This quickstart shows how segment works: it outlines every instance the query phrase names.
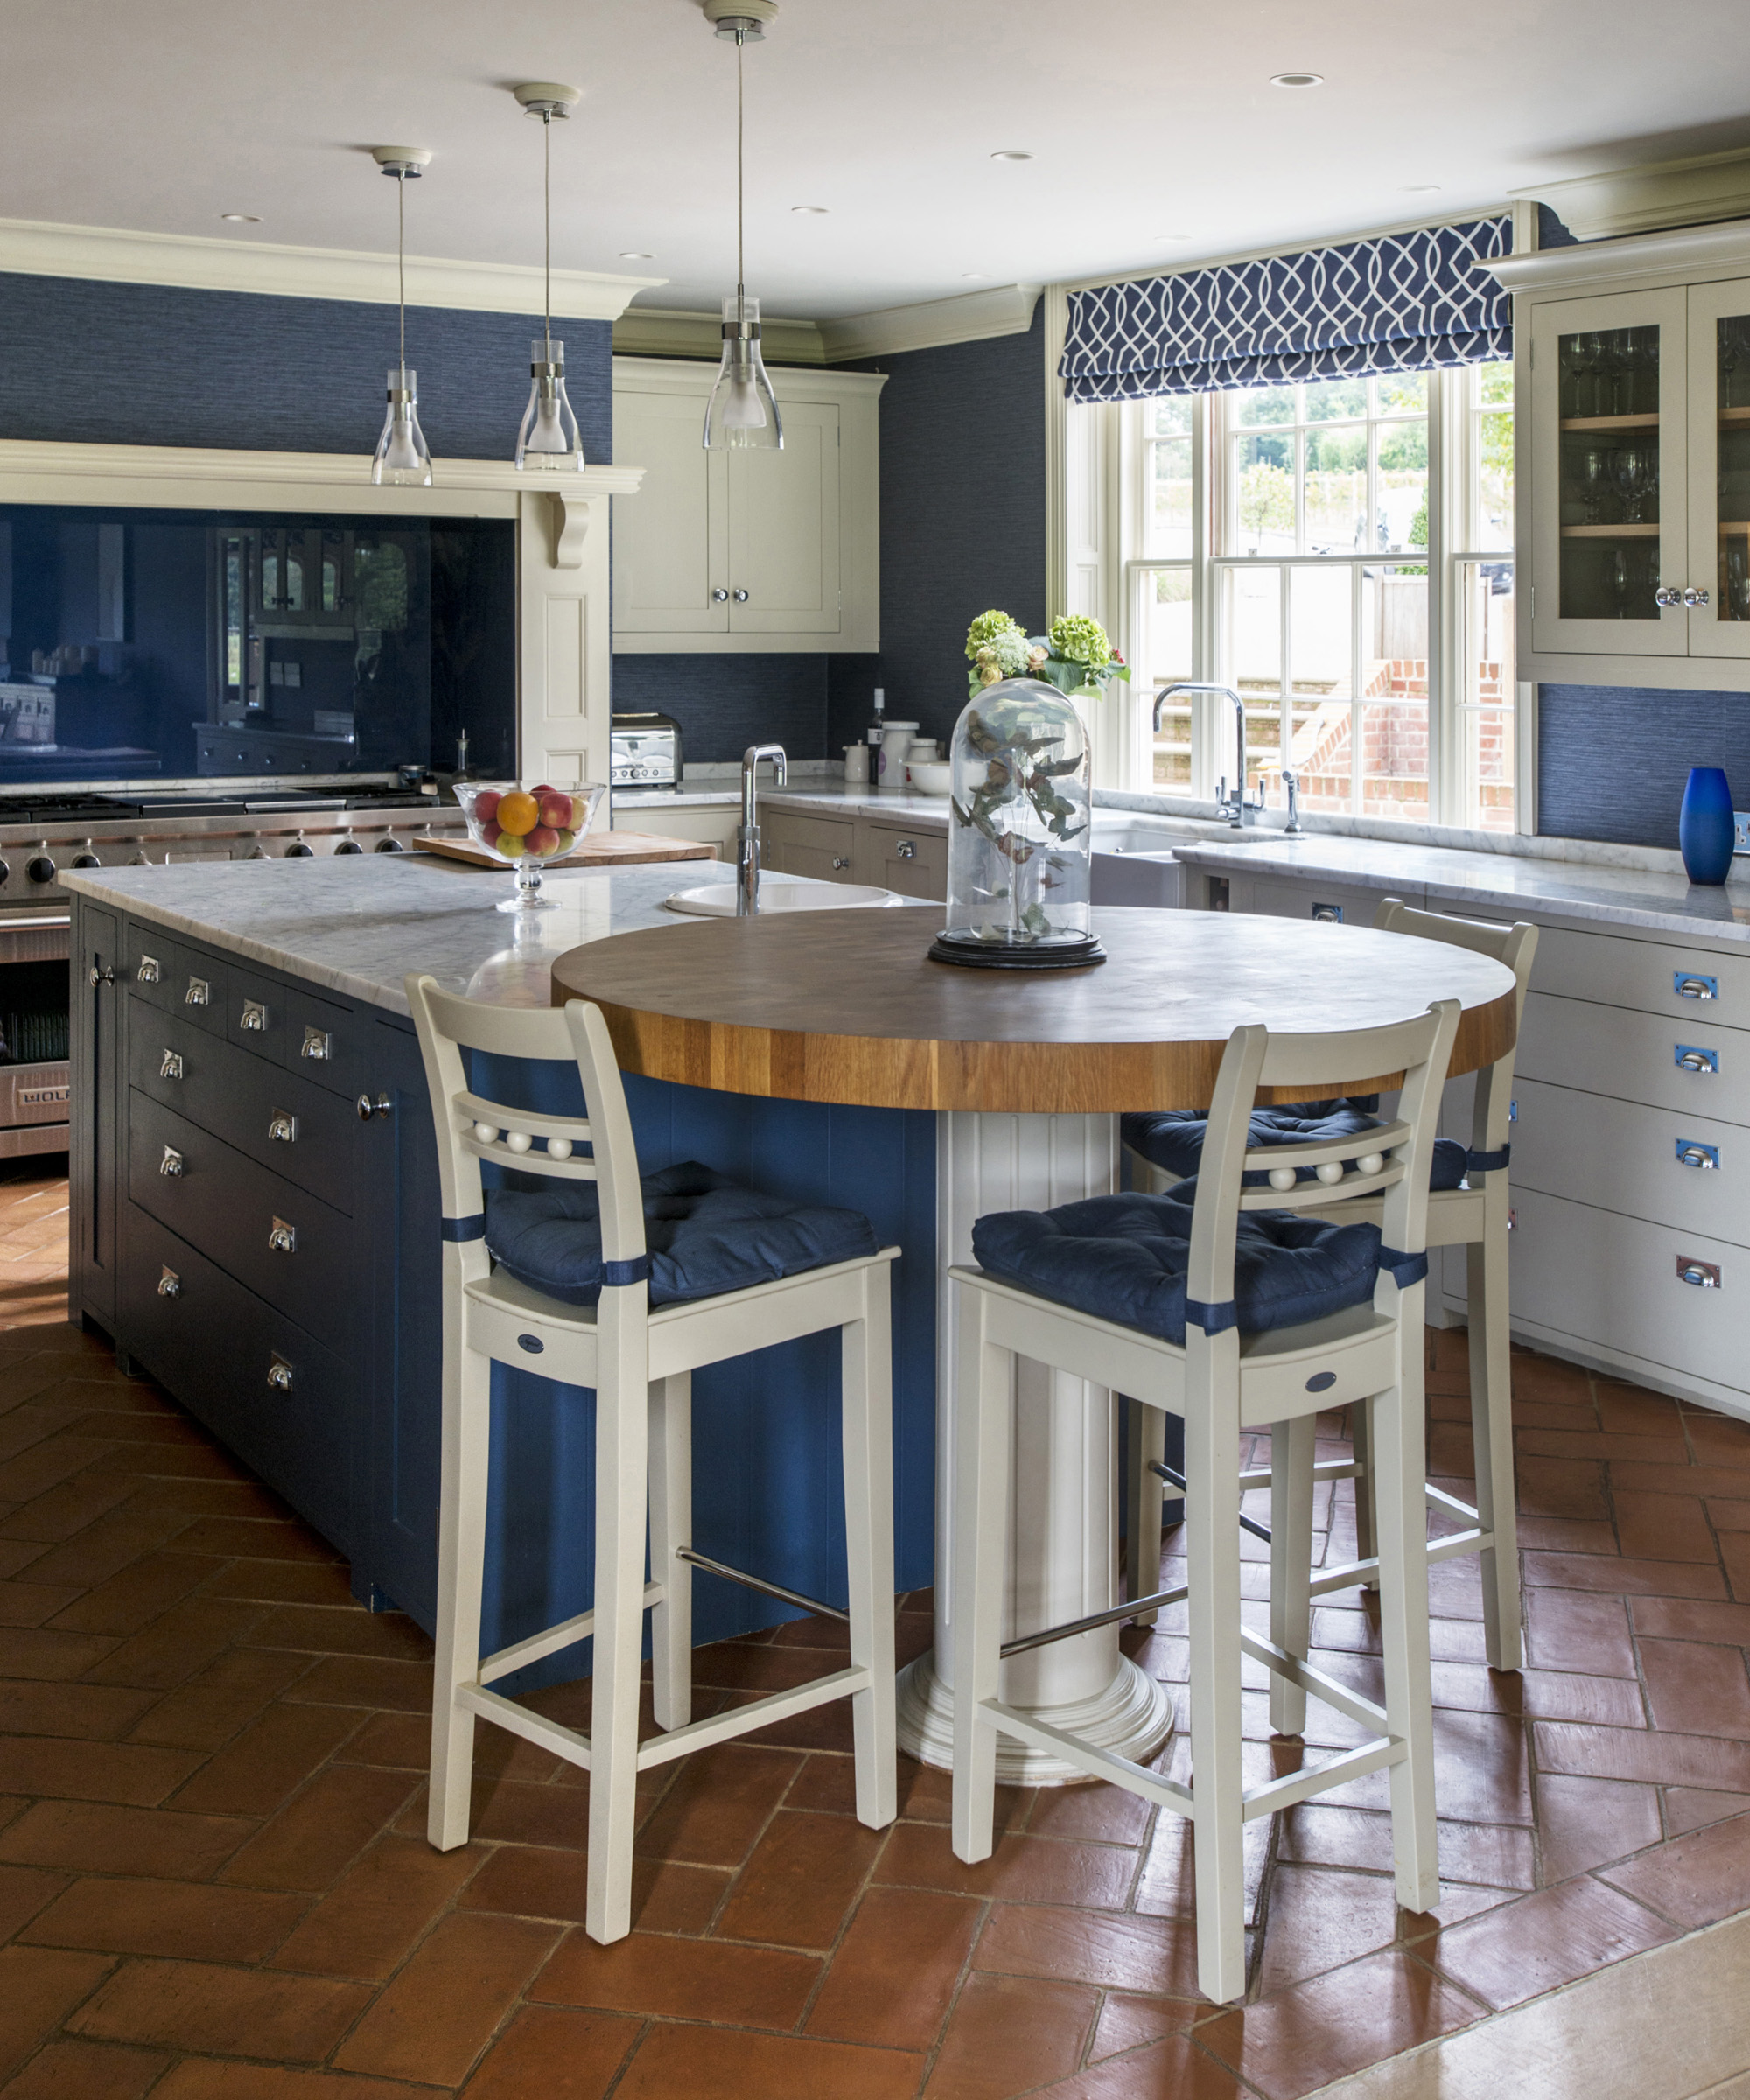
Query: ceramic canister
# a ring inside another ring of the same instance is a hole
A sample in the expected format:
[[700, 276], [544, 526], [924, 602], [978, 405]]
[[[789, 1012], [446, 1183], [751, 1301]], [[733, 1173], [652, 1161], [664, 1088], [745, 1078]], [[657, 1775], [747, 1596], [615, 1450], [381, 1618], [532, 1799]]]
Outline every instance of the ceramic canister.
[[1725, 771], [1718, 766], [1697, 766], [1690, 769], [1679, 816], [1679, 843], [1685, 868], [1692, 884], [1723, 886], [1730, 873], [1733, 852], [1735, 829], [1732, 794]]
[[867, 784], [869, 778], [870, 748], [866, 743], [857, 743], [844, 748], [845, 763], [844, 776], [847, 784]]
[[878, 785], [881, 789], [901, 790], [906, 787], [905, 764], [906, 756], [919, 726], [917, 721], [896, 721], [890, 718], [886, 722], [878, 759]]

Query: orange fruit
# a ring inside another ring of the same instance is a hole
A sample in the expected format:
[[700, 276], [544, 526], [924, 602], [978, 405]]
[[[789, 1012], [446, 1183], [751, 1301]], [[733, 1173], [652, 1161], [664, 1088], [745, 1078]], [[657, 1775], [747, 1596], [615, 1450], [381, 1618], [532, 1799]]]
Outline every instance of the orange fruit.
[[534, 829], [539, 821], [539, 809], [535, 796], [524, 791], [517, 790], [503, 796], [495, 813], [497, 822], [501, 831], [522, 836]]

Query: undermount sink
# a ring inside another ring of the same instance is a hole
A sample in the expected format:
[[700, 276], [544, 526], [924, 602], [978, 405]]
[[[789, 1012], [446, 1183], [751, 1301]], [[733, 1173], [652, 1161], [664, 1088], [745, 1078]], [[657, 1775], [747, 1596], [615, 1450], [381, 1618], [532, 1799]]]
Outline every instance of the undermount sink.
[[[892, 892], [876, 886], [836, 883], [764, 873], [760, 881], [758, 914], [789, 912], [878, 907], [900, 901]], [[697, 916], [737, 916], [737, 885], [721, 882], [676, 892], [664, 900], [669, 910]]]
[[1219, 820], [1187, 818], [1102, 823], [1096, 820], [1092, 846], [1095, 855], [1111, 854], [1131, 858], [1166, 853], [1191, 844], [1234, 844], [1252, 845], [1292, 844], [1300, 835], [1288, 835], [1277, 829], [1247, 827], [1240, 830]]

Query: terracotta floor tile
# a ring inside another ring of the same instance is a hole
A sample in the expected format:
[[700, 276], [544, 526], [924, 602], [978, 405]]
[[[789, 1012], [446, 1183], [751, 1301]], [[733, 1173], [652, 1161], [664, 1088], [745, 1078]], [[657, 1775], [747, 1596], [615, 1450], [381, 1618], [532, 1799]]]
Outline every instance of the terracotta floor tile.
[[1057, 1901], [1111, 1910], [1123, 1908], [1138, 1864], [1138, 1853], [1128, 1847], [1079, 1844], [1065, 1841], [1014, 1834], [999, 1837], [990, 1859], [969, 1867], [954, 1856], [947, 1830], [936, 1826], [902, 1824], [893, 1826], [873, 1872], [882, 1885], [933, 1888], [1020, 1902]]
[[914, 2100], [925, 2063], [921, 2056], [803, 2038], [773, 2036], [693, 2026], [657, 2026], [640, 2046], [615, 2092], [614, 2100]]
[[1665, 1437], [1682, 1433], [1680, 1404], [1673, 1398], [1642, 1388], [1601, 1379], [1595, 1380], [1593, 1390], [1600, 1428], [1607, 1432], [1646, 1434]]
[[1600, 1882], [1583, 1877], [1520, 1899], [1443, 1935], [1436, 1954], [1440, 1970], [1496, 2008], [1516, 2005], [1676, 1936], [1673, 1929], [1649, 1911]]
[[1642, 1638], [1656, 1638], [1716, 1642], [1744, 1648], [1750, 1647], [1750, 1605], [1638, 1597], [1628, 1602], [1635, 1633]]
[[129, 1733], [129, 1740], [213, 1752], [223, 1747], [298, 1678], [305, 1664], [303, 1657], [245, 1649], [232, 1649], [220, 1656], [186, 1685], [158, 1697]]
[[400, 2082], [363, 2078], [332, 2072], [186, 2057], [174, 2066], [154, 2092], [154, 2100], [435, 2100], [430, 2088]]
[[[1710, 1494], [1705, 1499], [1705, 1506], [1711, 1522], [1718, 1532], [1735, 1532], [1750, 1530], [1750, 1499], [1731, 1499], [1717, 1494]], [[1750, 1472], [1746, 1473], [1743, 1481], [1746, 1497], [1750, 1497]]]
[[254, 1725], [205, 1763], [182, 1789], [175, 1806], [201, 1810], [264, 1816], [276, 1809], [326, 1760], [359, 1725], [358, 1715], [344, 1709], [277, 1702]]
[[27, 1580], [0, 1581], [0, 1626], [24, 1628], [40, 1627], [77, 1599], [78, 1592], [71, 1586], [46, 1585]]
[[349, 1572], [343, 1564], [316, 1561], [291, 1563], [261, 1560], [242, 1560], [227, 1564], [216, 1562], [202, 1564], [210, 1570], [203, 1583], [204, 1593], [216, 1597], [279, 1604], [304, 1604], [334, 1609], [345, 1608], [351, 1601]]
[[308, 1906], [304, 1898], [163, 1880], [89, 1878], [78, 1880], [36, 1918], [21, 1936], [30, 1943], [84, 1949], [95, 1951], [242, 1963], [259, 1962], [284, 1939]]
[[[471, 1833], [477, 1840], [581, 1850], [587, 1844], [588, 1788], [525, 1783], [492, 1775], [477, 1776], [473, 1792]], [[424, 1827], [424, 1810], [416, 1818], [419, 1829]]]
[[1659, 1729], [1729, 1736], [1741, 1740], [1750, 1736], [1750, 1676], [1742, 1650], [1711, 1643], [1648, 1639], [1641, 1643], [1642, 1667], [1654, 1726]]
[[788, 1689], [828, 1672], [834, 1665], [816, 1651], [794, 1646], [755, 1645], [725, 1641], [696, 1650], [692, 1678], [696, 1687], [766, 1692]]
[[884, 1833], [842, 1818], [780, 1810], [762, 1834], [738, 1879], [714, 1932], [718, 1937], [814, 1949], [830, 1947], [882, 1848]]
[[262, 1609], [254, 1605], [195, 1596], [172, 1608], [136, 1634], [122, 1641], [84, 1674], [94, 1681], [169, 1690], [182, 1684], [248, 1632]]
[[956, 1983], [971, 1951], [984, 1908], [974, 1900], [927, 1892], [875, 1887], [867, 1890], [827, 1970], [826, 1978], [806, 2021], [807, 2032], [816, 2036], [902, 2049], [928, 2049], [933, 2046], [950, 2005]]
[[1622, 1866], [1606, 1868], [1604, 1878], [1612, 1885], [1685, 1928], [1693, 1929], [1750, 1908], [1750, 1816], [1741, 1815], [1695, 1833], [1675, 1838]]
[[87, 2037], [212, 2054], [312, 2063], [326, 2059], [368, 2001], [370, 1993], [360, 1984], [183, 1962], [130, 1959], [66, 2023]]
[[1256, 1987], [1261, 1995], [1270, 1996], [1293, 1984], [1392, 1945], [1398, 1937], [1398, 1914], [1393, 1881], [1386, 1876], [1311, 1866], [1280, 1865], [1270, 1878], [1264, 1945]]
[[0, 1500], [27, 1502], [63, 1483], [116, 1448], [103, 1439], [61, 1435], [39, 1442], [0, 1465]]
[[[531, 2001], [779, 2030], [795, 2026], [820, 1975], [821, 1964], [812, 1956], [761, 1947], [634, 1933], [609, 1946], [600, 1946], [574, 1929], [527, 1992]], [[481, 1917], [479, 1924], [491, 1929], [502, 1921]]]
[[1607, 1521], [1521, 1516], [1518, 1526], [1519, 1543], [1522, 1550], [1609, 1555], [1619, 1550], [1615, 1529]]
[[158, 1552], [137, 1558], [60, 1610], [55, 1621], [58, 1629], [125, 1636], [136, 1633], [200, 1586], [211, 1571], [209, 1564], [186, 1556]]
[[553, 1926], [484, 1914], [452, 1914], [439, 1922], [358, 2024], [334, 2057], [338, 2068], [452, 2085], [459, 2083], [560, 1936]]
[[0, 1628], [0, 1676], [63, 1681], [84, 1675], [116, 1645], [113, 1639], [62, 1634], [46, 1630]]
[[[458, 1898], [458, 1908], [582, 1923], [585, 1914], [587, 1856], [579, 1850], [502, 1844], [494, 1847]], [[703, 1868], [653, 1859], [634, 1861], [632, 1895], [632, 1924], [648, 1932], [698, 1935], [709, 1927], [732, 1878], [729, 1870]]]
[[1750, 1495], [1750, 1470], [1730, 1466], [1690, 1464], [1654, 1465], [1616, 1463], [1606, 1468], [1614, 1488], [1653, 1494], [1698, 1494], [1705, 1498], [1718, 1497], [1742, 1499]]
[[[385, 1837], [378, 1841], [280, 1944], [271, 1964], [275, 1968], [378, 1980], [388, 1977], [439, 1911], [444, 1908], [480, 1864], [479, 1856], [467, 1847], [440, 1854], [422, 1840]], [[304, 1908], [300, 1898], [284, 1897], [276, 1900]]]
[[255, 1827], [245, 1819], [179, 1814], [174, 1811], [83, 1802], [45, 1801], [33, 1803], [0, 1832], [0, 1857], [12, 1861], [93, 1872], [207, 1880]]
[[430, 1642], [416, 1622], [399, 1612], [371, 1613], [358, 1606], [340, 1612], [293, 1606], [269, 1613], [250, 1635], [252, 1645], [329, 1655], [349, 1655], [393, 1660], [430, 1661]]
[[926, 2100], [1007, 2100], [1075, 2071], [1101, 2006], [1101, 1992], [1088, 1986], [977, 1972], [968, 1977], [948, 2022], [936, 2062], [925, 2090]]
[[1190, 1917], [1194, 1910], [1193, 1849], [1190, 1825], [1185, 1818], [1163, 1811], [1157, 1816], [1152, 1839], [1145, 1851], [1130, 1907], [1143, 1915]]
[[1528, 1662], [1544, 1669], [1634, 1679], [1638, 1674], [1627, 1606], [1620, 1598], [1540, 1588], [1525, 1592]]
[[[1390, 1872], [1392, 1865], [1390, 1819], [1388, 1815], [1315, 1802], [1298, 1805], [1282, 1817], [1278, 1855], [1283, 1860]], [[1536, 1885], [1532, 1830], [1511, 1825], [1440, 1820], [1437, 1830], [1442, 1880], [1528, 1891]]]
[[1704, 1466], [1750, 1467], [1750, 1424], [1704, 1409], [1685, 1405], [1683, 1410], [1684, 1427], [1698, 1459]]
[[1750, 1744], [1722, 1738], [1660, 1732], [1588, 1728], [1567, 1724], [1534, 1723], [1539, 1770], [1544, 1771], [1735, 1792], [1750, 1792]]
[[1717, 1559], [1711, 1556], [1706, 1565], [1684, 1560], [1620, 1558], [1581, 1554], [1552, 1554], [1529, 1550], [1523, 1558], [1526, 1585], [1621, 1595], [1708, 1600], [1726, 1598], [1727, 1586]]
[[[1580, 1367], [1516, 1346], [1512, 1352], [1510, 1381], [1514, 1397], [1517, 1399], [1522, 1394], [1528, 1398], [1559, 1397], [1581, 1400], [1590, 1397], [1590, 1375]], [[1454, 1330], [1437, 1330], [1443, 1342]]]
[[1519, 1432], [1515, 1440], [1518, 1450], [1529, 1456], [1562, 1458], [1657, 1465], [1682, 1465], [1687, 1460], [1688, 1451], [1680, 1436], [1662, 1436], [1583, 1431], [1559, 1431], [1529, 1429]]
[[10, 2075], [102, 1982], [113, 1964], [103, 1956], [40, 1948], [10, 1947], [0, 1949], [0, 2079]]
[[156, 1694], [131, 1690], [40, 1681], [0, 1681], [0, 1734], [48, 1735], [111, 1740], [127, 1733], [135, 1721], [156, 1701]]
[[1656, 1844], [1663, 1835], [1657, 1789], [1651, 1785], [1544, 1773], [1538, 1782], [1538, 1822], [1544, 1881], [1558, 1883]]
[[276, 1889], [322, 1891], [399, 1810], [413, 1789], [409, 1775], [367, 1768], [332, 1768], [318, 1774], [230, 1861], [222, 1872], [228, 1881]]
[[701, 1866], [739, 1866], [795, 1775], [801, 1760], [792, 1753], [732, 1742], [686, 1759], [672, 1786], [639, 1833], [637, 1849], [643, 1853]]
[[1509, 1716], [1444, 1711], [1435, 1716], [1436, 1792], [1440, 1810], [1446, 1817], [1471, 1822], [1526, 1824], [1532, 1822], [1529, 1751], [1525, 1725]]
[[974, 1951], [974, 1967], [994, 1972], [1067, 1978], [1104, 1987], [1185, 1998], [1196, 1997], [1194, 1933], [1189, 1921], [1145, 1918], [1044, 1905], [997, 1904]]
[[163, 1802], [200, 1760], [194, 1754], [147, 1746], [95, 1742], [62, 1738], [23, 1737], [0, 1740], [0, 1791], [52, 1797], [151, 1805]]
[[1740, 1601], [1750, 1600], [1750, 1532], [1738, 1530], [1726, 1530], [1718, 1537], [1719, 1556], [1726, 1571], [1732, 1596]]
[[1667, 1829], [1675, 1837], [1750, 1811], [1750, 1796], [1713, 1790], [1675, 1788], [1667, 1788], [1663, 1795]]
[[1201, 2048], [1193, 2036], [1172, 2036], [1131, 2054], [1106, 2061], [1039, 2091], [1035, 2100], [1248, 2100], [1232, 2075]]
[[[854, 1773], [850, 1758], [818, 1753], [807, 1760], [784, 1796], [784, 1807], [849, 1815], [855, 1813]], [[898, 1762], [898, 1801], [900, 1819], [947, 1824], [951, 1815], [951, 1775], [945, 1771], [925, 1766], [901, 1752]], [[1032, 1812], [1039, 1789], [998, 1787], [996, 1790], [996, 1828], [1001, 1830], [1025, 1825]]]
[[1525, 1718], [1566, 1720], [1612, 1726], [1637, 1727], [1648, 1725], [1642, 1689], [1632, 1678], [1584, 1675], [1574, 1671], [1529, 1670], [1504, 1680], [1519, 1687], [1520, 1710]]
[[1028, 1835], [1138, 1845], [1146, 1836], [1151, 1808], [1146, 1801], [1120, 1787], [1097, 1782], [1093, 1784], [1039, 1788], [1026, 1826]]
[[1626, 1556], [1653, 1560], [1690, 1561], [1716, 1564], [1719, 1555], [1699, 1494], [1648, 1494], [1618, 1488], [1614, 1497], [1620, 1551]]
[[59, 2040], [40, 2050], [4, 2088], [0, 2100], [140, 2100], [162, 2074], [170, 2059], [160, 2053], [108, 2047], [79, 2040]]
[[178, 1551], [229, 1558], [250, 1558], [277, 1561], [342, 1563], [337, 1550], [300, 1522], [262, 1518], [248, 1519], [210, 1516], [191, 1519], [177, 1538]]
[[1114, 1992], [1105, 1997], [1089, 2058], [1092, 2063], [1186, 2031], [1200, 2018], [1208, 2016], [1208, 2006]]
[[[171, 1510], [142, 1510], [125, 1507], [112, 1510], [62, 1544], [42, 1550], [32, 1566], [33, 1579], [74, 1584], [82, 1589], [102, 1584], [117, 1576], [143, 1555], [159, 1547], [192, 1521], [185, 1513]], [[132, 1627], [112, 1629], [94, 1627], [88, 1630], [135, 1631]]]
[[1271, 2100], [1291, 2100], [1356, 2069], [1468, 2024], [1479, 2012], [1475, 2005], [1412, 1956], [1403, 1953], [1382, 1953], [1240, 2010], [1228, 2010], [1199, 2027], [1196, 2039], [1214, 2055], [1236, 2070]]
[[640, 2033], [639, 2021], [630, 2018], [549, 2006], [524, 2006], [492, 2048], [468, 2085], [468, 2100], [601, 2100]]

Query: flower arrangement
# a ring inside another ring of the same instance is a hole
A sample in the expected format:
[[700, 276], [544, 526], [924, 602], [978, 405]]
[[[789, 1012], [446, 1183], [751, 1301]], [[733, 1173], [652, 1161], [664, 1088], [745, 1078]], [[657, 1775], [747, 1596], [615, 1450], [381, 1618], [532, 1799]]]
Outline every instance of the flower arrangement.
[[1064, 614], [1054, 620], [1046, 635], [1031, 637], [1005, 612], [994, 608], [978, 616], [970, 626], [964, 651], [972, 667], [969, 680], [970, 697], [976, 698], [983, 689], [1007, 677], [1029, 675], [1046, 681], [1068, 694], [1100, 694], [1112, 678], [1130, 679], [1130, 669], [1113, 648], [1101, 624], [1085, 616]]

